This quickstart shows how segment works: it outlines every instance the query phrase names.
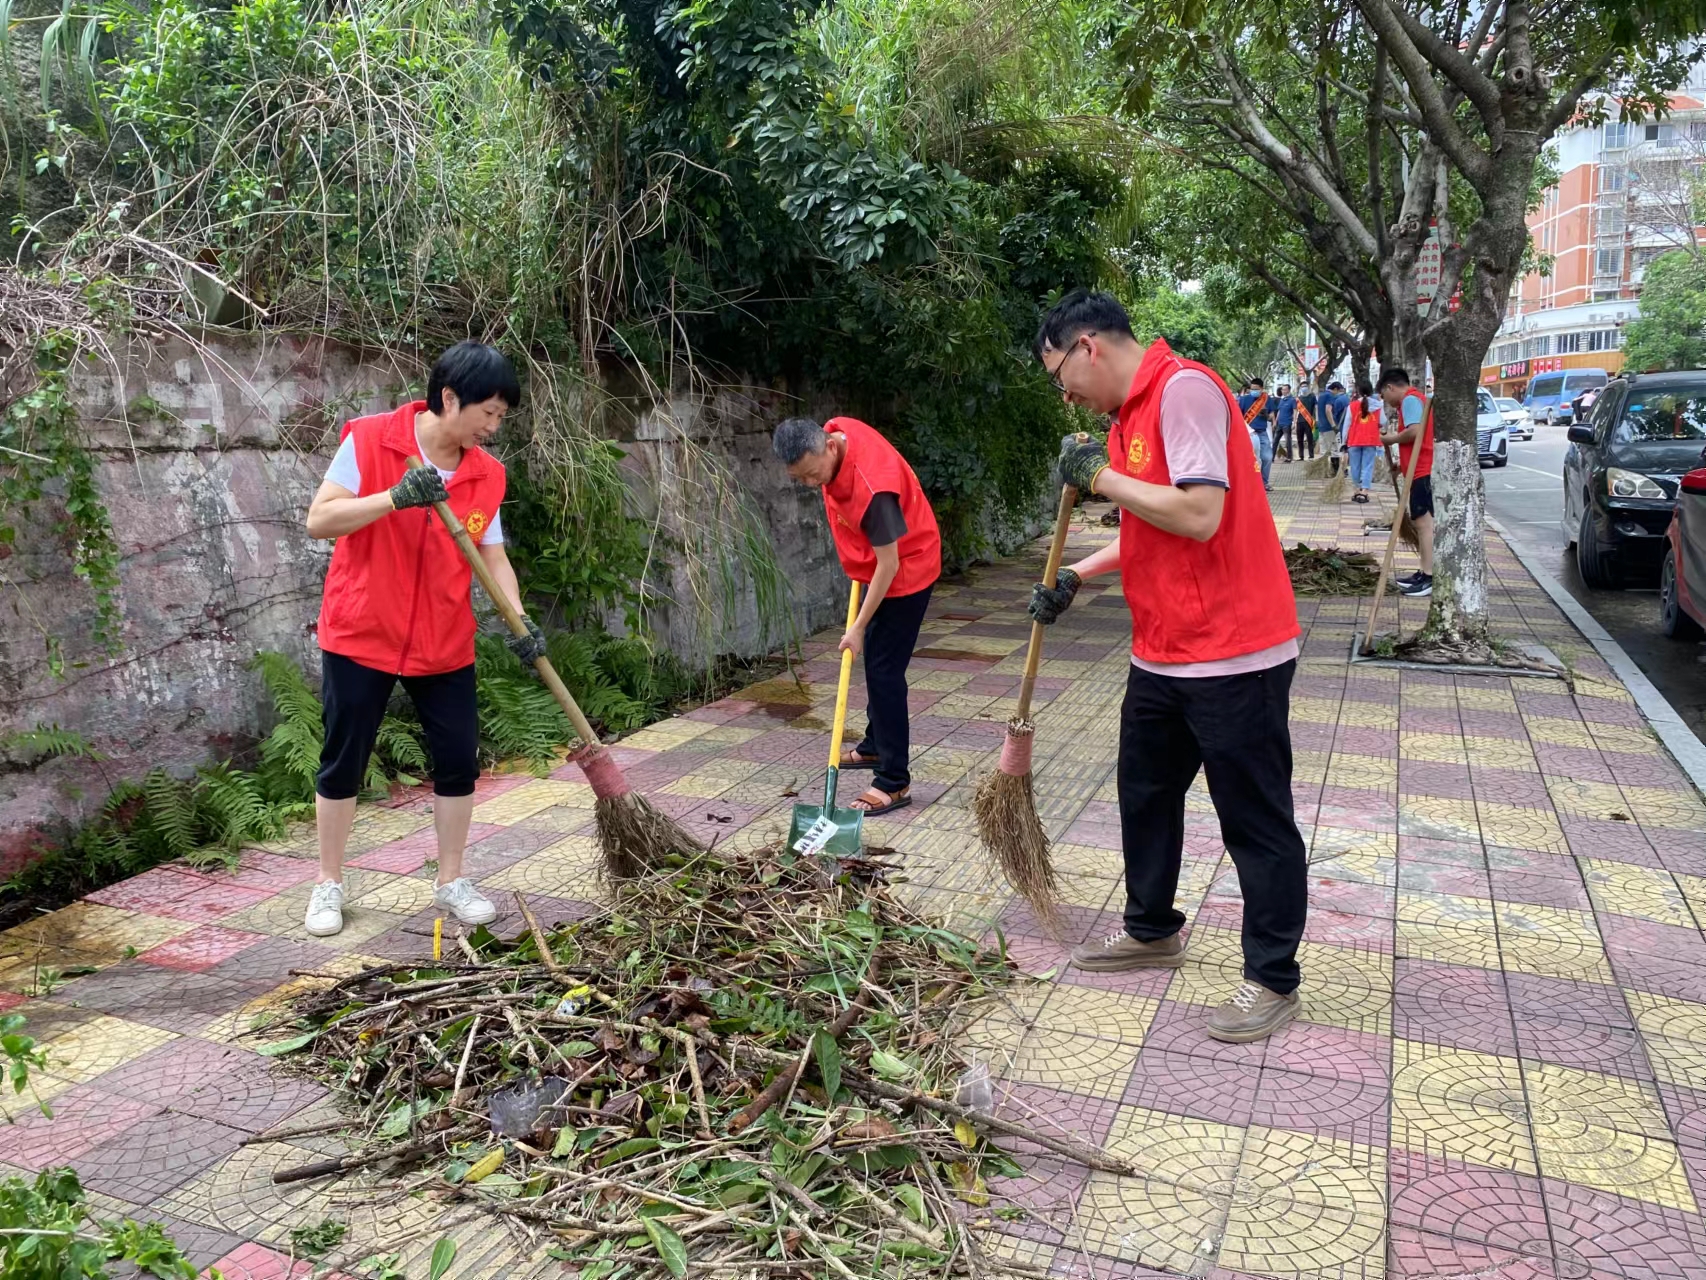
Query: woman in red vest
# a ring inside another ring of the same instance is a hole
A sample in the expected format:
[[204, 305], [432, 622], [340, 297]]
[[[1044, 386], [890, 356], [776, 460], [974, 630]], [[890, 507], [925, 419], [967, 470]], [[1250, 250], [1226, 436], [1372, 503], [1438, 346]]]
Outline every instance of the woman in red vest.
[[842, 567], [850, 579], [866, 585], [854, 625], [844, 633], [838, 648], [864, 655], [867, 690], [867, 730], [861, 743], [841, 756], [840, 769], [874, 769], [873, 784], [849, 804], [875, 816], [910, 804], [908, 667], [941, 564], [941, 544], [937, 522], [915, 474], [900, 453], [876, 430], [856, 419], [837, 416], [821, 426], [807, 417], [784, 420], [775, 430], [772, 448], [795, 481], [822, 488], [829, 526]]
[[1350, 403], [1348, 410], [1350, 418], [1346, 441], [1352, 481], [1355, 487], [1352, 502], [1367, 504], [1370, 500], [1377, 455], [1381, 447], [1379, 411], [1373, 404], [1373, 388], [1365, 381], [1358, 384], [1358, 397]]
[[1060, 478], [1083, 493], [1100, 492], [1122, 508], [1119, 539], [1035, 587], [1029, 612], [1038, 622], [1052, 623], [1071, 602], [1083, 579], [1118, 571], [1133, 623], [1131, 661], [1122, 713], [1117, 777], [1127, 893], [1123, 930], [1075, 948], [1071, 961], [1085, 970], [1116, 971], [1183, 964], [1182, 915], [1174, 904], [1182, 857], [1186, 792], [1202, 768], [1243, 893], [1244, 982], [1208, 1016], [1208, 1034], [1229, 1043], [1259, 1040], [1288, 1023], [1299, 1007], [1297, 954], [1307, 907], [1307, 853], [1293, 814], [1288, 708], [1300, 632], [1290, 579], [1248, 434], [1231, 391], [1210, 368], [1177, 356], [1163, 340], [1140, 346], [1123, 307], [1112, 296], [1076, 289], [1048, 313], [1037, 337], [1037, 354], [1067, 401], [1114, 418], [1106, 444], [1065, 442], [1060, 459]]
[[[343, 860], [367, 766], [394, 685], [400, 678], [418, 712], [432, 756], [438, 867], [433, 903], [467, 925], [490, 922], [497, 910], [461, 872], [478, 774], [474, 635], [470, 567], [432, 508], [446, 500], [476, 541], [487, 566], [517, 611], [523, 609], [516, 577], [505, 552], [499, 510], [505, 491], [505, 468], [482, 447], [521, 398], [518, 377], [507, 359], [493, 347], [465, 341], [444, 351], [430, 372], [426, 397], [384, 414], [352, 420], [307, 514], [307, 532], [315, 539], [336, 539], [317, 628], [322, 657], [325, 738], [315, 791], [320, 873], [304, 918], [310, 935], [331, 936], [343, 928]], [[543, 650], [543, 636], [529, 619], [529, 636], [510, 641], [512, 650], [529, 667]], [[429, 465], [410, 471], [411, 454]]]

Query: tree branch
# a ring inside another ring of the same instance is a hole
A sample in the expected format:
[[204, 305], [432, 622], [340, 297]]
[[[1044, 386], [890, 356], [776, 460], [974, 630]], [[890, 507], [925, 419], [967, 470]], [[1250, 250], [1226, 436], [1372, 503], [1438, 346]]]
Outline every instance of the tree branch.
[[1615, 50], [1608, 50], [1593, 67], [1584, 72], [1560, 98], [1546, 117], [1543, 127], [1542, 141], [1550, 137], [1574, 116], [1583, 96], [1602, 83], [1609, 68], [1617, 55]]
[[[1377, 37], [1399, 69], [1425, 122], [1427, 132], [1478, 191], [1487, 181], [1493, 164], [1488, 153], [1473, 144], [1454, 119], [1450, 103], [1432, 75], [1434, 67], [1451, 74], [1439, 57], [1448, 57], [1474, 86], [1475, 93], [1463, 89], [1473, 101], [1477, 92], [1482, 98], [1475, 103], [1486, 121], [1491, 110], [1490, 133], [1502, 124], [1497, 86], [1470, 66], [1454, 50], [1450, 50], [1402, 9], [1395, 10], [1388, 0], [1354, 0]], [[1412, 38], [1412, 26], [1425, 38], [1421, 43]]]
[[1377, 256], [1384, 257], [1387, 249], [1387, 236], [1383, 212], [1384, 190], [1381, 174], [1381, 126], [1380, 115], [1385, 109], [1384, 101], [1387, 65], [1387, 55], [1384, 46], [1376, 43], [1375, 60], [1368, 93], [1368, 119], [1364, 122], [1369, 175], [1369, 203], [1377, 241]]

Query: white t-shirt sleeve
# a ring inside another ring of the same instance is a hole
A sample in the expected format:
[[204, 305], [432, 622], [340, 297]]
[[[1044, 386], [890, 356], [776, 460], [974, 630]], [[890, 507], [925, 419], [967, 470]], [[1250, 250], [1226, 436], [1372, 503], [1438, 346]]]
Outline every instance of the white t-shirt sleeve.
[[355, 450], [353, 432], [342, 440], [324, 477], [325, 481], [336, 484], [354, 494], [360, 494], [361, 476]]
[[[336, 484], [354, 494], [360, 494], [362, 481], [355, 450], [354, 437], [352, 433], [343, 439], [324, 476], [325, 481]], [[480, 539], [480, 545], [499, 545], [505, 541], [501, 523], [501, 514], [494, 513], [491, 522]], [[447, 485], [454, 474], [435, 467]]]

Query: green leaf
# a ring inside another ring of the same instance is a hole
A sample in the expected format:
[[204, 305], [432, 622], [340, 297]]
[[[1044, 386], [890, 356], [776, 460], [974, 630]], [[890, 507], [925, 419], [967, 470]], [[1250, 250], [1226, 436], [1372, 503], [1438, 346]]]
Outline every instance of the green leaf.
[[922, 1191], [913, 1183], [902, 1183], [893, 1188], [893, 1194], [904, 1206], [907, 1216], [920, 1225], [929, 1225], [929, 1217]]
[[907, 1079], [913, 1074], [913, 1067], [904, 1060], [881, 1050], [876, 1050], [871, 1054], [870, 1065], [877, 1074], [888, 1080], [895, 1081]]
[[449, 1237], [443, 1237], [435, 1243], [431, 1256], [429, 1268], [429, 1280], [440, 1280], [447, 1273], [455, 1258], [457, 1251], [457, 1242]]
[[646, 1233], [667, 1270], [675, 1277], [684, 1277], [687, 1273], [687, 1256], [685, 1243], [675, 1231], [661, 1222], [648, 1218], [643, 1223]]
[[813, 1037], [813, 1054], [828, 1102], [832, 1105], [840, 1087], [842, 1064], [842, 1053], [835, 1039], [826, 1030], [818, 1030]]
[[291, 1053], [301, 1049], [313, 1042], [319, 1036], [319, 1030], [316, 1029], [288, 1039], [261, 1046], [255, 1051], [263, 1056], [279, 1056]]

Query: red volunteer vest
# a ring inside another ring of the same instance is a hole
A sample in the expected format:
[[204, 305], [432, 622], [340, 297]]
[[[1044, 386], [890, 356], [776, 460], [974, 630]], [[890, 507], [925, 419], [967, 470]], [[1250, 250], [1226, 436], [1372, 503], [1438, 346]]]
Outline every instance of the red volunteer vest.
[[1379, 415], [1366, 410], [1364, 398], [1359, 396], [1349, 405], [1349, 426], [1346, 439], [1346, 447], [1376, 447], [1380, 446]]
[[[446, 673], [473, 664], [476, 623], [471, 606], [472, 570], [431, 507], [399, 510], [336, 541], [317, 627], [320, 647], [374, 669], [410, 676]], [[427, 406], [418, 400], [388, 413], [349, 421], [342, 434], [354, 437], [363, 497], [391, 489], [406, 472], [406, 457], [419, 451], [414, 433], [415, 416]], [[447, 486], [451, 507], [477, 543], [505, 497], [505, 468], [482, 449], [468, 449]]]
[[846, 449], [837, 475], [822, 488], [826, 512], [840, 561], [850, 580], [869, 585], [876, 567], [875, 550], [860, 526], [873, 497], [883, 491], [897, 494], [907, 531], [898, 542], [899, 568], [887, 595], [900, 597], [918, 593], [934, 584], [941, 571], [941, 543], [937, 521], [913, 470], [895, 448], [871, 426], [850, 417], [836, 417], [825, 423], [825, 433], [839, 432], [846, 438]]
[[[1227, 432], [1229, 486], [1218, 532], [1205, 542], [1166, 532], [1127, 512], [1122, 512], [1120, 543], [1122, 585], [1133, 620], [1132, 654], [1147, 662], [1167, 664], [1222, 660], [1269, 648], [1301, 635], [1294, 597], [1278, 534], [1264, 493], [1248, 431]], [[1160, 420], [1162, 388], [1173, 374], [1189, 368], [1209, 374], [1226, 398], [1229, 424], [1240, 422], [1236, 399], [1211, 368], [1176, 356], [1164, 340], [1157, 340], [1147, 351], [1109, 434], [1109, 464], [1120, 474], [1159, 484], [1171, 484]]]
[[[1431, 475], [1431, 468], [1434, 452], [1434, 435], [1431, 408], [1422, 392], [1412, 387], [1405, 392], [1404, 400], [1414, 398], [1422, 404], [1424, 413], [1423, 429], [1419, 437], [1421, 452], [1414, 474], [1416, 478]], [[1416, 447], [1415, 443], [1399, 445], [1400, 469], [1407, 470], [1411, 451]]]

